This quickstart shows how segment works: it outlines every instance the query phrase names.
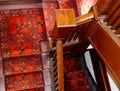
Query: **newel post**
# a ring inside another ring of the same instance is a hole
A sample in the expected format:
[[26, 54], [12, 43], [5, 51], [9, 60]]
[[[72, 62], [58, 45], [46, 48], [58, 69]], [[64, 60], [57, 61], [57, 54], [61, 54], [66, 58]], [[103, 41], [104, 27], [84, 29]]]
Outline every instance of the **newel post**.
[[56, 48], [57, 54], [57, 62], [58, 76], [58, 87], [59, 91], [64, 91], [64, 71], [63, 58], [63, 46], [62, 39], [58, 39], [57, 42], [56, 46], [57, 50]]

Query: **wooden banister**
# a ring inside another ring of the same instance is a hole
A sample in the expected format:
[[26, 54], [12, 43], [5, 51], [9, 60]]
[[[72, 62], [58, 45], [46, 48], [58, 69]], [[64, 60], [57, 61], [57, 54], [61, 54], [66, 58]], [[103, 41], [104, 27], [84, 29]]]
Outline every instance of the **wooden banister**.
[[96, 4], [98, 12], [99, 17], [101, 15], [105, 15], [107, 12], [108, 14], [108, 12], [111, 8], [112, 7], [108, 7], [115, 2], [117, 1], [115, 0], [98, 0], [97, 4]]
[[[108, 8], [109, 11], [106, 18], [105, 17], [104, 21], [108, 21], [111, 17], [112, 15], [113, 17], [113, 13], [115, 13], [117, 9], [119, 9], [120, 4], [120, 0], [116, 0], [118, 1], [114, 0], [116, 1], [111, 3], [116, 3], [112, 5], [114, 6], [112, 8], [110, 5], [111, 9], [110, 11]], [[109, 7], [108, 5], [107, 7]]]
[[77, 25], [85, 23], [93, 20], [94, 16], [93, 12], [90, 12], [90, 13], [77, 17], [76, 20]]
[[120, 16], [116, 22], [115, 22], [111, 28], [111, 29], [115, 30], [120, 27]]
[[115, 22], [120, 16], [120, 9], [119, 7], [116, 11], [116, 13], [114, 13], [112, 17], [110, 19], [109, 18], [108, 25], [113, 25]]
[[120, 27], [116, 30], [115, 34], [120, 34]]

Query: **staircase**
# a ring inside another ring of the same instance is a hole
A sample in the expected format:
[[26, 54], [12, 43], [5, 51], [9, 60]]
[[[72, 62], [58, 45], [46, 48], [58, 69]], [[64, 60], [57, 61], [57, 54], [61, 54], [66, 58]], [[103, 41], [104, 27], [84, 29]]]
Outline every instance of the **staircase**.
[[[120, 35], [120, 11], [119, 5], [120, 7], [120, 1], [118, 0], [117, 1], [113, 0], [105, 0], [107, 1], [102, 0], [98, 0], [98, 3], [94, 6], [91, 9], [88, 14], [77, 17], [75, 17], [73, 10], [68, 9], [64, 10], [56, 10], [56, 15], [57, 19], [56, 20], [56, 24], [53, 31], [52, 37], [54, 40], [59, 39], [64, 39], [63, 42], [63, 49], [64, 53], [71, 53], [72, 56], [79, 56], [83, 54], [86, 50], [90, 43], [92, 45], [99, 55], [102, 58], [103, 62], [110, 72], [116, 81], [119, 86], [120, 82], [120, 71], [116, 70], [117, 69], [119, 68], [120, 58], [119, 53], [120, 55], [120, 39], [119, 41]], [[110, 91], [109, 88], [109, 86], [105, 86], [107, 87], [106, 90]], [[106, 84], [106, 81], [103, 82]], [[66, 72], [66, 76], [67, 78], [67, 74]], [[63, 19], [65, 20], [60, 20]], [[70, 15], [72, 16], [69, 16]]]
[[40, 56], [38, 55], [33, 55], [33, 56], [14, 58], [10, 58], [4, 59], [4, 70], [6, 78], [5, 80], [7, 89], [7, 91], [15, 91], [13, 90], [17, 91], [21, 90], [21, 91], [25, 89], [32, 89], [37, 87], [38, 90], [40, 88], [41, 90], [44, 85], [43, 77], [42, 68], [42, 61], [40, 60]]
[[66, 90], [64, 91], [98, 91], [93, 89], [95, 88], [92, 88], [93, 84], [94, 86], [93, 81], [91, 84], [90, 79], [91, 79], [90, 76], [88, 78], [88, 74], [85, 72], [88, 70], [84, 70], [84, 64], [81, 65], [81, 61], [83, 61], [78, 58], [74, 58], [67, 56], [65, 56], [64, 64], [65, 78], [65, 88]]
[[[10, 10], [6, 10], [0, 11], [1, 16], [0, 25], [1, 25], [0, 30], [0, 41], [1, 45], [0, 50], [0, 81], [2, 85], [0, 85], [0, 88], [3, 88], [0, 91], [49, 91], [47, 90], [51, 91], [51, 87], [50, 68], [50, 62], [48, 48], [48, 42], [46, 36], [46, 32], [45, 28], [43, 15], [42, 10], [41, 8], [37, 8], [33, 9], [24, 9]], [[6, 11], [7, 13], [3, 15]], [[21, 15], [20, 13], [21, 11]], [[3, 23], [4, 21], [4, 25]]]

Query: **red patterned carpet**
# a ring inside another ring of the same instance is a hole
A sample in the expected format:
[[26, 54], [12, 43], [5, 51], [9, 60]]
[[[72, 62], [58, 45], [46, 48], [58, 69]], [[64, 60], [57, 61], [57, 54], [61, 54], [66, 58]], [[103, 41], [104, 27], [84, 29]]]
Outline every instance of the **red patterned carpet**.
[[[5, 77], [5, 82], [7, 91], [44, 91], [44, 86], [45, 84], [43, 79], [44, 79], [42, 70], [44, 69], [43, 65], [47, 64], [42, 60], [41, 55], [42, 52], [47, 52], [48, 50], [47, 48], [48, 44], [47, 39], [52, 36], [51, 35], [55, 24], [55, 20], [54, 9], [59, 9], [57, 8], [64, 9], [73, 8], [75, 11], [75, 15], [77, 16], [81, 15], [81, 0], [58, 0], [58, 2], [54, 2], [44, 3], [43, 4], [42, 8], [36, 8], [22, 9], [4, 10], [0, 11], [0, 47], [1, 51], [0, 55], [3, 60], [3, 65]], [[91, 88], [88, 84], [87, 80], [84, 75], [84, 73], [81, 69], [80, 64], [81, 63], [75, 60], [77, 59], [71, 59], [70, 57], [69, 61], [65, 61], [65, 65], [70, 65], [67, 69], [65, 66], [66, 76], [66, 82], [70, 83], [70, 88], [72, 88], [68, 91], [77, 91], [78, 87], [76, 84], [76, 81], [80, 84], [84, 84], [83, 86], [79, 85], [81, 89], [89, 89]], [[83, 91], [92, 91], [90, 90], [81, 90]], [[46, 57], [45, 60], [49, 60]], [[81, 82], [85, 80], [85, 83]], [[77, 88], [73, 86], [77, 86]]]
[[42, 14], [42, 9], [22, 9], [20, 10], [8, 10], [0, 11], [0, 16], [2, 16], [0, 20], [1, 42], [1, 46], [2, 56], [6, 57], [7, 56], [15, 56], [26, 55], [30, 55], [34, 53], [40, 53], [40, 46], [39, 42], [47, 39], [46, 35], [46, 31], [44, 21], [43, 12]]
[[85, 73], [81, 66], [80, 60], [75, 58], [67, 57], [66, 56], [64, 61], [65, 75], [65, 81], [66, 91], [92, 91], [91, 85], [89, 84], [88, 80], [85, 75]]
[[[32, 89], [27, 91], [34, 91], [39, 90], [37, 91], [42, 91], [43, 88], [40, 87], [44, 87], [43, 75], [42, 68], [43, 70], [42, 64], [43, 66], [40, 52], [42, 52], [40, 42], [43, 41], [43, 42], [47, 40], [46, 30], [45, 27], [43, 13], [41, 8], [37, 9], [28, 9], [12, 10], [8, 10], [0, 11], [0, 16], [2, 16], [0, 19], [0, 35], [1, 48], [1, 52], [3, 59], [3, 63], [5, 78], [5, 80], [7, 91], [15, 91], [27, 89]], [[39, 89], [34, 89], [37, 88]]]

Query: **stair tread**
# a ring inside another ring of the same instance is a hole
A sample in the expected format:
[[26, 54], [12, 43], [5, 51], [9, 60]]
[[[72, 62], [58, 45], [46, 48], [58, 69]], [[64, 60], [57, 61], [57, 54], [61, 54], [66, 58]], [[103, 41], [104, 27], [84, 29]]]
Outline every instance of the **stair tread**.
[[83, 70], [79, 71], [78, 71], [66, 73], [66, 78], [69, 79], [73, 79], [85, 77], [85, 74]]
[[86, 77], [85, 72], [82, 68], [80, 60], [79, 60], [76, 58], [64, 57], [66, 58], [64, 62], [65, 70], [65, 82], [67, 91], [92, 91], [92, 88], [90, 84], [89, 83], [88, 79]]
[[[77, 60], [77, 58], [70, 58], [72, 59], [68, 58], [64, 60], [64, 68], [65, 72], [72, 72], [82, 70], [82, 69], [80, 61]], [[66, 57], [65, 56], [65, 58], [66, 58]]]
[[4, 71], [5, 75], [19, 74], [31, 72], [41, 71], [43, 69], [42, 66], [42, 61], [40, 56], [38, 55], [30, 55], [32, 56], [24, 57], [19, 57], [11, 58], [3, 59], [4, 67]]
[[70, 91], [92, 91], [92, 89], [90, 85], [85, 85], [87, 86], [83, 86], [74, 88], [70, 88]]
[[44, 85], [42, 72], [36, 72], [34, 73], [23, 74], [15, 75], [6, 76], [6, 78], [5, 81], [6, 79], [7, 91], [16, 90], [30, 89], [38, 87], [43, 87]]
[[40, 88], [36, 88], [23, 90], [18, 90], [21, 91], [44, 91], [44, 88], [42, 87]]
[[84, 78], [82, 78], [78, 79], [69, 80], [66, 82], [70, 84], [68, 85], [71, 87], [78, 87], [82, 86], [89, 85], [88, 80]]

